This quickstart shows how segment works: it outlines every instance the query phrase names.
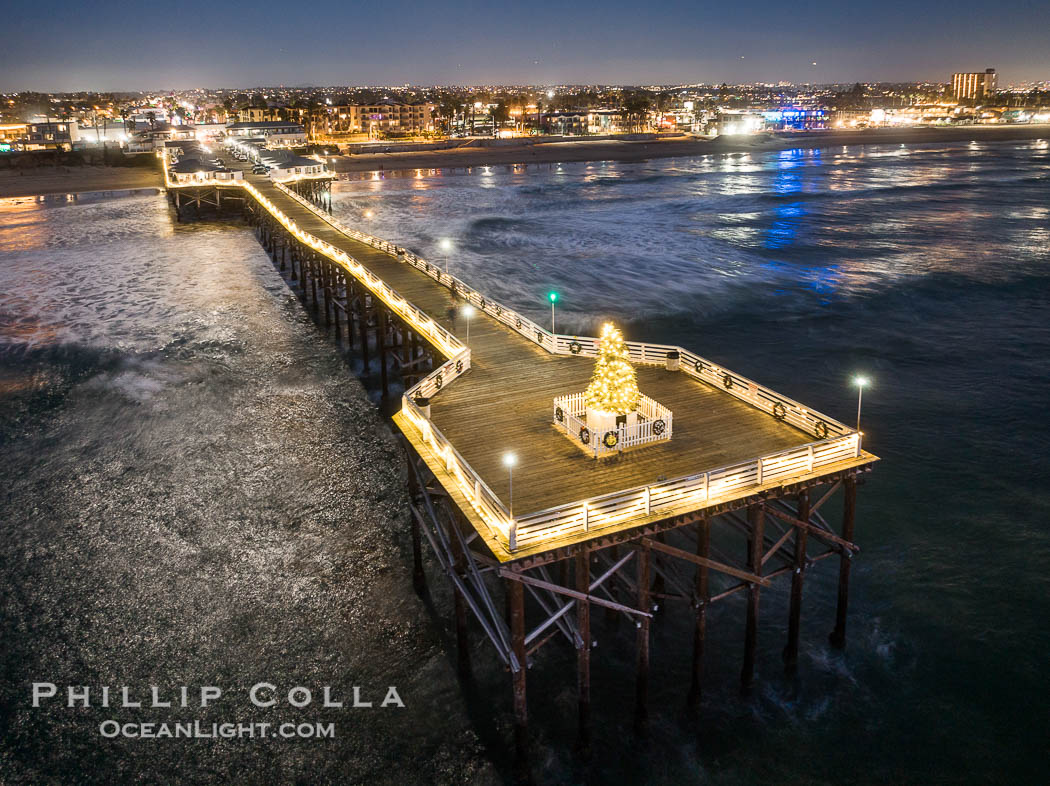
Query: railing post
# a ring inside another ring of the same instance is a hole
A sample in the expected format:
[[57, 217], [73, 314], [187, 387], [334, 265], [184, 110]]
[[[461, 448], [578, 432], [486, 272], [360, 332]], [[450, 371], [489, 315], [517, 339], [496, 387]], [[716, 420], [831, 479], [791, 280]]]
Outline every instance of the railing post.
[[807, 468], [808, 472], [812, 473], [814, 469], [814, 450], [813, 445], [809, 445], [808, 447]]
[[582, 506], [583, 518], [583, 528], [585, 532], [589, 531], [589, 511], [588, 506], [585, 501]]
[[757, 474], [756, 481], [758, 485], [761, 485], [763, 481], [763, 460], [760, 456], [757, 461]]
[[474, 484], [474, 499], [475, 503], [480, 504], [481, 498], [481, 490], [480, 481], [477, 479], [475, 479]]
[[645, 512], [647, 516], [651, 514], [651, 486], [646, 486], [644, 500], [645, 498]]
[[509, 520], [508, 537], [508, 543], [509, 549], [512, 553], [517, 547], [517, 522], [513, 520]]

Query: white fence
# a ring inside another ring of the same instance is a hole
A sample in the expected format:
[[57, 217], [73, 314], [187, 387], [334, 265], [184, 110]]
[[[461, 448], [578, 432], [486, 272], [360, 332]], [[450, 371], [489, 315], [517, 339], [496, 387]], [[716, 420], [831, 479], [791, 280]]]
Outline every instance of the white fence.
[[[348, 254], [300, 230], [250, 184], [243, 186], [301, 240], [342, 264], [397, 311], [431, 339], [449, 360], [403, 394], [403, 411], [493, 534], [511, 551], [558, 537], [616, 527], [652, 514], [673, 515], [737, 497], [766, 484], [790, 481], [823, 467], [862, 455], [861, 434], [833, 419], [681, 347], [627, 341], [632, 363], [665, 365], [669, 353], [678, 352], [681, 371], [814, 436], [817, 441], [722, 468], [566, 504], [511, 520], [508, 509], [425, 415], [415, 399], [433, 397], [470, 368], [470, 350], [418, 308], [403, 299]], [[412, 265], [498, 321], [554, 354], [597, 356], [598, 338], [554, 334], [513, 310], [489, 298], [423, 258], [389, 242], [346, 226], [284, 185], [276, 182], [274, 186], [346, 235]], [[667, 410], [667, 433], [671, 431], [671, 416]]]
[[586, 425], [586, 404], [584, 394], [578, 393], [554, 398], [553, 424], [595, 458], [614, 455], [632, 447], [670, 440], [672, 431], [672, 412], [644, 394], [640, 396], [638, 407], [640, 421], [633, 425], [625, 425], [600, 433], [595, 432]]

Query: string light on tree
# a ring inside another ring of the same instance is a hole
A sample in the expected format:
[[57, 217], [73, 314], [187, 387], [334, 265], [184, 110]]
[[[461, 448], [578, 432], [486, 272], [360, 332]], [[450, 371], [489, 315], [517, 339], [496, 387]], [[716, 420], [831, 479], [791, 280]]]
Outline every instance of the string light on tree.
[[606, 323], [602, 328], [599, 351], [591, 381], [585, 392], [585, 399], [587, 407], [619, 415], [624, 415], [634, 411], [637, 407], [640, 394], [635, 371], [629, 360], [629, 352], [621, 332], [612, 323]]

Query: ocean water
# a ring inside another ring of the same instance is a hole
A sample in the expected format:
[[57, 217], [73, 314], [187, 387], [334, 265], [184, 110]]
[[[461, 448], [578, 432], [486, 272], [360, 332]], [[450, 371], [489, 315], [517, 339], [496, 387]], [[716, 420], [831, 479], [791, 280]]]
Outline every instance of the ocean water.
[[[614, 319], [630, 338], [681, 344], [846, 421], [856, 417], [855, 373], [871, 376], [862, 414], [867, 447], [882, 458], [860, 491], [847, 649], [841, 654], [826, 646], [834, 614], [836, 567], [825, 561], [808, 573], [803, 612], [802, 663], [797, 680], [783, 678], [780, 657], [786, 630], [786, 583], [762, 595], [758, 696], [742, 701], [736, 693], [742, 650], [743, 598], [716, 605], [708, 627], [709, 692], [698, 724], [681, 719], [690, 648], [687, 611], [673, 608], [653, 627], [654, 743], [642, 752], [630, 742], [633, 671], [630, 632], [614, 628], [597, 635], [593, 683], [601, 760], [590, 772], [611, 780], [681, 783], [698, 773], [716, 782], [795, 781], [818, 782], [1018, 782], [1032, 776], [1048, 760], [1050, 615], [1050, 387], [1050, 143], [1042, 140], [1019, 143], [850, 147], [628, 163], [604, 162], [374, 175], [337, 186], [334, 214], [441, 261], [443, 237], [451, 240], [450, 271], [542, 322], [550, 319], [546, 292], [558, 291], [557, 329], [593, 335], [599, 319]], [[573, 740], [573, 664], [571, 652], [540, 657], [530, 693], [534, 727], [552, 749], [550, 773], [564, 772], [566, 742]]]
[[[441, 261], [449, 238], [448, 267], [483, 291], [546, 322], [548, 290], [558, 291], [557, 330], [590, 333], [601, 319], [615, 319], [631, 338], [681, 344], [848, 422], [856, 415], [852, 374], [871, 376], [862, 411], [866, 445], [883, 459], [860, 489], [847, 649], [830, 650], [836, 569], [826, 560], [806, 577], [799, 674], [785, 678], [780, 657], [786, 633], [787, 583], [763, 592], [755, 692], [739, 696], [744, 614], [740, 596], [714, 605], [709, 615], [705, 700], [697, 720], [683, 714], [692, 634], [687, 610], [670, 606], [653, 625], [650, 741], [632, 736], [633, 629], [595, 614], [592, 686], [595, 759], [575, 761], [574, 653], [555, 641], [541, 651], [528, 677], [534, 772], [539, 782], [680, 783], [970, 783], [1043, 781], [1047, 761], [1050, 519], [1050, 144], [1042, 142], [856, 147], [666, 160], [389, 173], [337, 184], [333, 209], [338, 216]], [[4, 676], [0, 707], [0, 776], [13, 783], [61, 773], [87, 781], [171, 773], [171, 778], [237, 780], [249, 772], [268, 780], [474, 783], [510, 777], [510, 682], [480, 634], [474, 637], [472, 684], [456, 681], [447, 590], [431, 565], [432, 598], [422, 604], [411, 591], [397, 459], [368, 400], [244, 227], [215, 223], [174, 225], [161, 197], [0, 205], [0, 431]], [[404, 715], [343, 719], [341, 739], [284, 746], [99, 744], [88, 717], [28, 712], [18, 688], [42, 673], [61, 682], [203, 684], [278, 679], [285, 684], [398, 685], [409, 707]]]

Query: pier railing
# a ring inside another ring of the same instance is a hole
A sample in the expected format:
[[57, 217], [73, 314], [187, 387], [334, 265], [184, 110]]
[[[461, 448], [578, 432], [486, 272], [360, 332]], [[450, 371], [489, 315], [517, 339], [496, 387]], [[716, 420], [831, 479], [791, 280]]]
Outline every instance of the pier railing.
[[[386, 303], [432, 339], [449, 359], [404, 393], [402, 410], [462, 493], [494, 535], [511, 551], [557, 537], [622, 525], [632, 519], [655, 515], [672, 515], [727, 500], [770, 483], [779, 483], [861, 455], [861, 434], [845, 425], [682, 347], [641, 342], [626, 342], [633, 363], [666, 365], [670, 356], [678, 359], [680, 371], [715, 387], [756, 408], [817, 438], [815, 442], [709, 471], [611, 493], [514, 518], [506, 506], [456, 450], [416, 401], [437, 394], [470, 368], [470, 349], [423, 312], [409, 303], [347, 253], [304, 232], [249, 183], [242, 184], [250, 193], [300, 240], [343, 265]], [[474, 306], [552, 354], [597, 356], [600, 339], [551, 333], [523, 315], [490, 298], [424, 258], [390, 242], [348, 227], [280, 182], [272, 185], [346, 235], [408, 263]]]

